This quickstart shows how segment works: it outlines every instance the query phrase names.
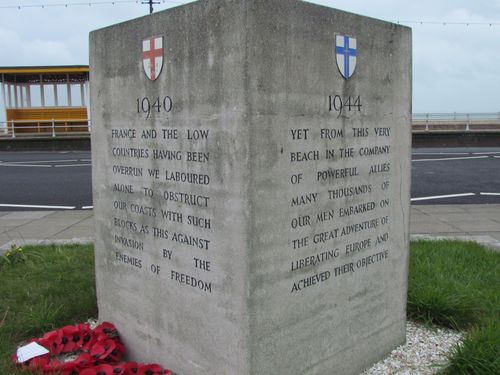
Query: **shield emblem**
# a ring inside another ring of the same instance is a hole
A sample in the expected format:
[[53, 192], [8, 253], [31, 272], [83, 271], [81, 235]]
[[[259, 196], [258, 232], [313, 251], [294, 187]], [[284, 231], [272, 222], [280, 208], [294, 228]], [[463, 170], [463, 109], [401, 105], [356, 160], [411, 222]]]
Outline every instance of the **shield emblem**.
[[162, 70], [163, 62], [163, 36], [157, 36], [142, 40], [143, 64], [144, 72], [149, 79], [153, 81], [157, 79], [160, 74]]
[[348, 79], [352, 76], [355, 70], [356, 64], [357, 47], [356, 38], [338, 34], [336, 37], [336, 43], [335, 50], [337, 67], [344, 78]]

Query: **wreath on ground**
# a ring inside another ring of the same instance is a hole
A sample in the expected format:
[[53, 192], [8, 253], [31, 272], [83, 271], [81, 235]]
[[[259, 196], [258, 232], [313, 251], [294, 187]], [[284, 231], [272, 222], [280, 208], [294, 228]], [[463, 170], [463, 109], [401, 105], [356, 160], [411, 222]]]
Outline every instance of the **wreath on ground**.
[[[20, 363], [16, 353], [12, 357], [13, 362], [33, 372], [40, 371], [51, 374], [72, 375], [162, 375], [173, 374], [170, 370], [165, 369], [157, 364], [147, 364], [132, 362], [119, 363], [125, 353], [125, 348], [114, 325], [109, 322], [105, 322], [92, 329], [89, 323], [85, 323], [74, 326], [70, 325], [47, 333], [41, 338], [31, 339], [28, 343], [34, 342], [47, 349], [48, 353], [41, 355]], [[57, 357], [68, 353], [76, 353], [76, 359], [64, 361]]]

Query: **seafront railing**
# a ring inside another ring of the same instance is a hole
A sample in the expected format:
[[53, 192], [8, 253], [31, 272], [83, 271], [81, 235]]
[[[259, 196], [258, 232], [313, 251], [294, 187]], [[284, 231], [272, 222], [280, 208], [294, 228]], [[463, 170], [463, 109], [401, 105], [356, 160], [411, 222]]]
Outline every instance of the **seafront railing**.
[[0, 139], [33, 138], [50, 138], [77, 137], [87, 138], [90, 136], [91, 128], [91, 121], [88, 119], [52, 120], [42, 119], [37, 120], [29, 120], [0, 122]]
[[500, 112], [482, 113], [412, 113], [412, 133], [439, 132], [463, 133], [476, 132], [500, 132]]
[[[485, 132], [500, 133], [500, 112], [480, 113], [412, 113], [412, 132], [417, 134], [420, 133], [464, 133]], [[41, 119], [39, 120], [33, 120], [0, 122], [0, 139], [31, 138], [50, 138], [77, 137], [86, 138], [90, 137], [92, 122], [88, 119], [52, 120]]]

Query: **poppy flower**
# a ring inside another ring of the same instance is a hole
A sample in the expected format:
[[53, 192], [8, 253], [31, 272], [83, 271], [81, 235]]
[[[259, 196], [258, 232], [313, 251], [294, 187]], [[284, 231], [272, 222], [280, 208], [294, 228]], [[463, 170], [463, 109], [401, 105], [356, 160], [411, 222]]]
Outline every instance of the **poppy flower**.
[[96, 336], [98, 340], [104, 339], [113, 338], [118, 336], [118, 332], [115, 326], [111, 323], [108, 322], [104, 322], [101, 324], [93, 330], [93, 332]]
[[52, 331], [47, 333], [40, 339], [36, 340], [37, 343], [44, 347], [49, 351], [51, 355], [56, 355], [60, 354], [63, 348], [61, 344], [62, 336], [62, 331], [56, 330], [58, 331]]
[[[92, 335], [92, 331], [90, 328], [89, 324], [85, 323], [86, 324], [80, 324], [77, 326], [79, 330], [78, 337], [77, 345], [80, 349], [84, 351], [88, 351], [90, 347], [91, 347], [96, 340], [96, 338]], [[77, 337], [73, 337], [73, 339], [76, 339]]]
[[160, 365], [156, 364], [146, 364], [148, 365], [140, 365], [137, 373], [139, 375], [161, 375], [165, 374], [164, 370]]
[[120, 364], [116, 365], [112, 365], [113, 369], [113, 375], [126, 375], [127, 373], [126, 365], [124, 364]]
[[56, 370], [58, 374], [60, 373], [63, 375], [78, 375], [80, 374], [80, 370], [75, 362], [71, 361], [72, 362], [67, 362], [62, 364], [59, 368], [53, 367], [52, 367], [50, 371], [45, 371], [51, 373], [55, 372]]
[[29, 367], [27, 368], [34, 369], [42, 369], [49, 363], [50, 359], [49, 355], [47, 353], [46, 355], [38, 356], [33, 358], [28, 361], [27, 361], [23, 363]]
[[103, 341], [99, 341], [94, 344], [90, 350], [90, 355], [97, 360], [101, 360], [106, 361], [116, 357], [111, 354], [115, 351], [118, 351], [115, 341], [111, 339], [108, 339]]
[[80, 368], [88, 367], [92, 366], [96, 364], [95, 359], [88, 353], [81, 353], [73, 362]]
[[63, 346], [62, 352], [72, 352], [79, 348], [78, 343], [80, 339], [80, 331], [78, 327], [74, 326], [66, 326], [61, 329], [62, 333], [61, 343]]
[[117, 362], [118, 361], [124, 356], [125, 352], [125, 348], [124, 344], [120, 341], [114, 341], [115, 343], [115, 348], [111, 351], [110, 356], [113, 362]]
[[128, 362], [124, 364], [126, 370], [125, 374], [128, 375], [134, 375], [138, 373], [139, 366], [141, 366], [138, 363], [134, 362]]
[[79, 375], [114, 375], [113, 372], [113, 367], [110, 365], [106, 364], [102, 364], [97, 366], [96, 366], [82, 370]]
[[[79, 370], [75, 368], [71, 368], [73, 369], [70, 369], [58, 372], [58, 374], [60, 373], [62, 375], [77, 375], [81, 374]], [[50, 373], [52, 373], [51, 371]]]

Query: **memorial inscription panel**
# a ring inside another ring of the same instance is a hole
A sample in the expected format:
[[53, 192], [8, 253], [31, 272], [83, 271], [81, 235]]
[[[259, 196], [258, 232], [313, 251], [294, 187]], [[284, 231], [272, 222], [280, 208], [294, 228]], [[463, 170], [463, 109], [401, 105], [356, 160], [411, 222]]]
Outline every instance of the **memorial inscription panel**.
[[283, 374], [291, 371], [310, 374], [356, 374], [404, 341], [407, 272], [410, 160], [411, 36], [408, 28], [294, 0], [221, 0], [196, 2], [91, 33], [92, 139], [97, 292], [100, 318], [115, 322], [135, 360], [159, 362], [180, 374]]

